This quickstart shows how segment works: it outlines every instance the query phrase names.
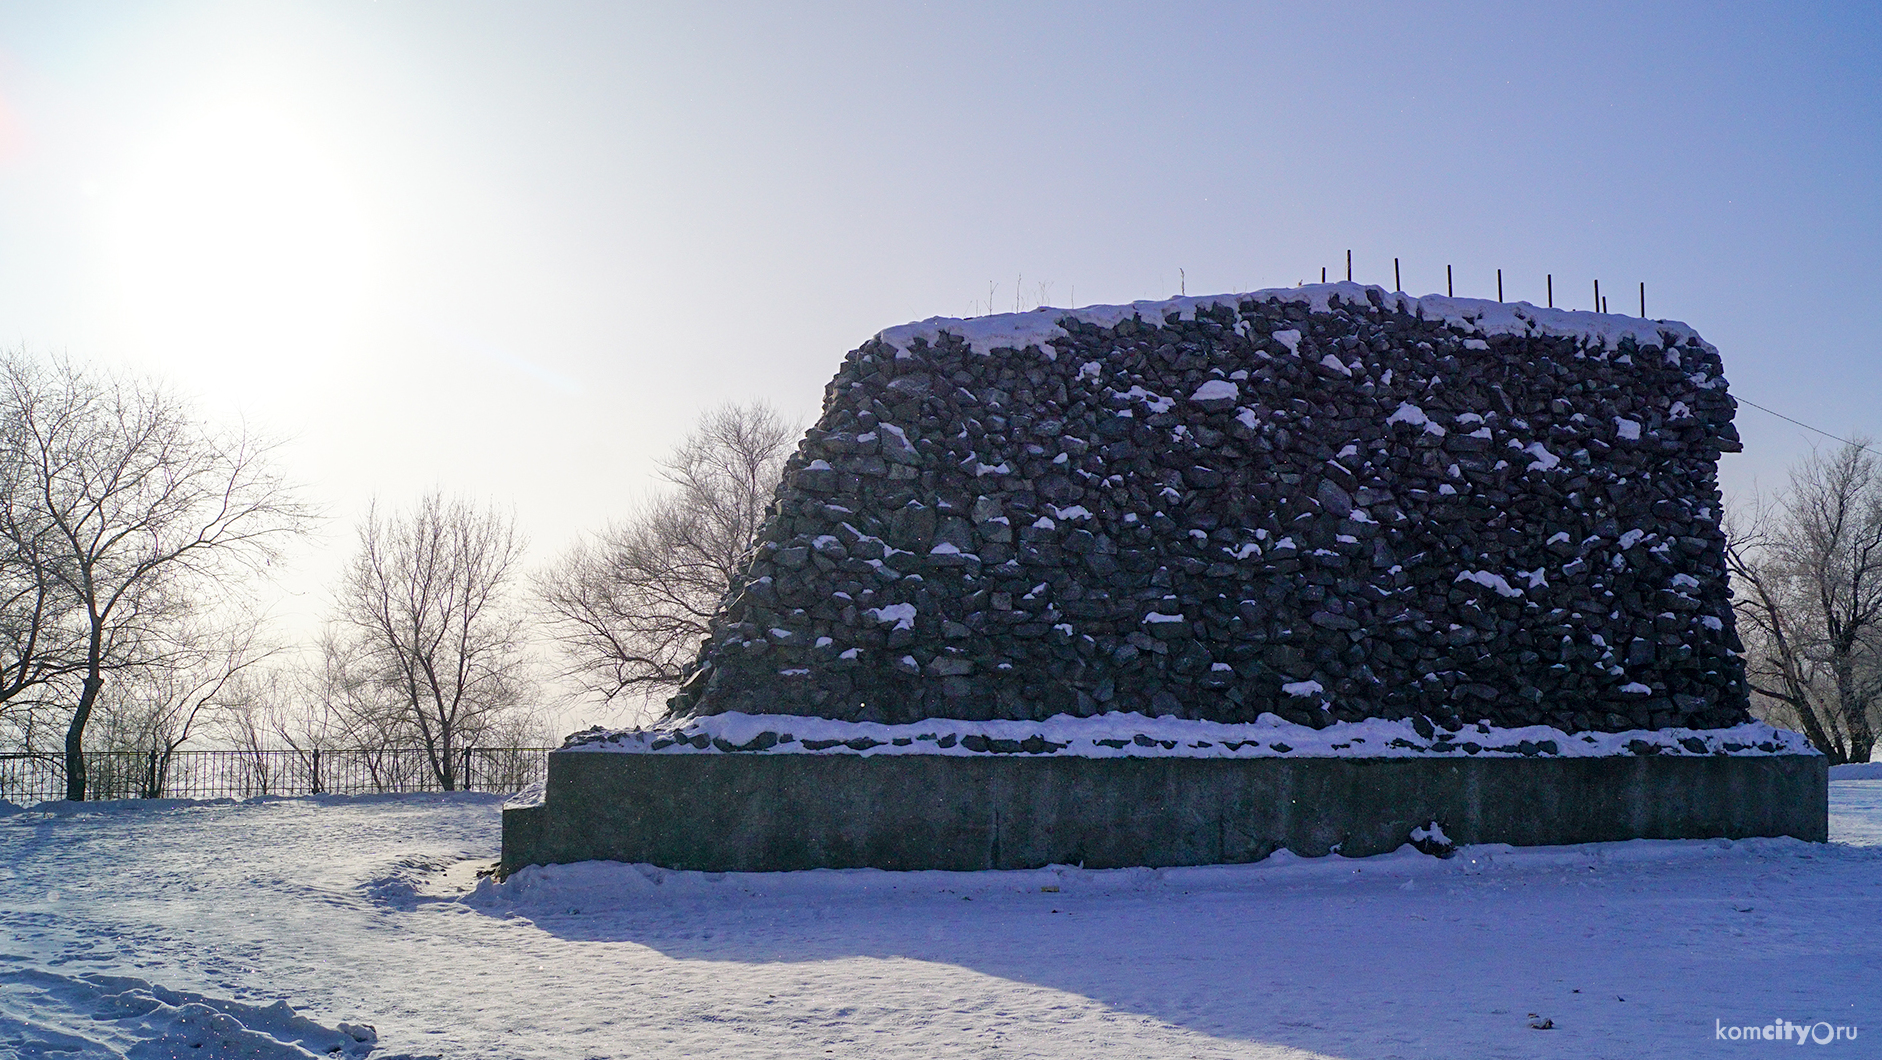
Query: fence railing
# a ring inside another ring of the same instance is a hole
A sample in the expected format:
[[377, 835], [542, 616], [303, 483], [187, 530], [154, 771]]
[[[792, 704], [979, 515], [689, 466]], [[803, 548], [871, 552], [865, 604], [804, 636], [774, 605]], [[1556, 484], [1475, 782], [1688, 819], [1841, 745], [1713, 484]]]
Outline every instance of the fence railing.
[[[178, 750], [166, 756], [148, 751], [89, 752], [85, 755], [88, 799], [160, 798], [245, 798], [260, 795], [354, 794], [444, 791], [428, 751], [422, 748], [262, 750]], [[508, 793], [545, 778], [549, 748], [474, 748], [453, 750], [449, 764], [453, 790]], [[66, 797], [66, 780], [63, 755], [56, 752], [0, 753], [0, 798], [21, 805]]]

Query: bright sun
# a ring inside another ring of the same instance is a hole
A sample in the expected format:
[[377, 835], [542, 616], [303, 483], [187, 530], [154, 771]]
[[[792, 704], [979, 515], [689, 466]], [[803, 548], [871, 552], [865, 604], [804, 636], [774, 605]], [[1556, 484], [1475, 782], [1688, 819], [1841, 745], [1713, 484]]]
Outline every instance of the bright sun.
[[279, 114], [256, 104], [211, 109], [158, 135], [118, 187], [107, 228], [122, 292], [126, 339], [144, 352], [186, 358], [212, 371], [283, 354], [316, 355], [346, 332], [361, 301], [369, 264], [365, 226], [342, 173], [316, 142]]

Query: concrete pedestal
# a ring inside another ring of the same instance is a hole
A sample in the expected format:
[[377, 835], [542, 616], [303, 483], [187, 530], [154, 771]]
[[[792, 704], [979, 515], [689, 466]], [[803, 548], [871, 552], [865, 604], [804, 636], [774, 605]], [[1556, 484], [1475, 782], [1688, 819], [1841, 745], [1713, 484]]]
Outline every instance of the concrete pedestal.
[[1827, 765], [1822, 756], [1535, 758], [1265, 758], [1247, 759], [651, 754], [564, 751], [551, 754], [545, 801], [504, 810], [502, 863], [506, 872], [529, 865], [608, 859], [703, 871], [766, 871], [857, 867], [962, 870], [1031, 868], [1057, 863], [1095, 868], [1252, 862], [1284, 846], [1298, 854], [1364, 856], [1397, 849], [1413, 829], [1437, 820], [1453, 842], [1547, 845], [1649, 838], [1791, 836], [1810, 841], [1827, 840]]

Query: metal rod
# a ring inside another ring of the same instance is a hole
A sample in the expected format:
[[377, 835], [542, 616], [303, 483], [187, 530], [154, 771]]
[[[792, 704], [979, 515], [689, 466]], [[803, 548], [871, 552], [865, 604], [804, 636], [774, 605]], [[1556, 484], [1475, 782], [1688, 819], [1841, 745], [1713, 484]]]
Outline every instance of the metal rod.
[[1349, 248], [1346, 252], [1346, 278], [1349, 283], [1353, 280], [1352, 268], [1352, 252]]
[[1447, 264], [1447, 296], [1454, 297], [1454, 285], [1452, 277], [1452, 266]]
[[1324, 266], [1321, 271], [1322, 271], [1322, 276], [1321, 281], [1323, 284], [1327, 282], [1327, 271]]
[[1400, 278], [1400, 271], [1399, 260], [1396, 256], [1394, 259], [1394, 271], [1395, 291], [1402, 292], [1402, 282]]
[[1504, 302], [1503, 281], [1502, 272], [1500, 268], [1496, 270], [1497, 272], [1497, 285], [1498, 299], [1499, 303]]
[[1640, 284], [1640, 316], [1644, 319], [1647, 317], [1645, 305], [1644, 286], [1644, 280]]
[[1552, 274], [1547, 274], [1547, 306], [1553, 309], [1552, 284]]
[[1594, 307], [1596, 312], [1600, 312], [1602, 308], [1601, 298], [1598, 279], [1593, 280], [1593, 286], [1595, 303]]

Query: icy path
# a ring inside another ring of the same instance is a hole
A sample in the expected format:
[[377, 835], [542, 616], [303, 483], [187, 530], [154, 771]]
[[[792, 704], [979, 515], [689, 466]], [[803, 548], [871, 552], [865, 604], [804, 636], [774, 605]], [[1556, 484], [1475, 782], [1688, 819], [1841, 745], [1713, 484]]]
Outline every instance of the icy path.
[[1768, 1052], [1777, 1044], [1713, 1042], [1714, 1024], [1831, 1021], [1867, 1031], [1858, 1042], [1825, 1047], [1831, 1056], [1882, 1056], [1882, 847], [1882, 814], [1882, 779], [1833, 783], [1833, 842], [1643, 843], [1548, 849], [1475, 848], [1444, 862], [1405, 852], [1367, 860], [1275, 858], [1256, 866], [1152, 871], [950, 874], [821, 873], [709, 877], [599, 864], [526, 871], [504, 885], [471, 889], [498, 847], [497, 801], [482, 796], [298, 800], [202, 805], [104, 804], [103, 812], [20, 813], [0, 820], [0, 1056], [305, 1056], [364, 1051], [376, 1025], [379, 1057], [406, 1052], [454, 1057], [1684, 1057]]

